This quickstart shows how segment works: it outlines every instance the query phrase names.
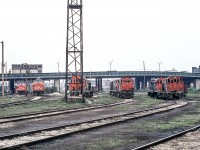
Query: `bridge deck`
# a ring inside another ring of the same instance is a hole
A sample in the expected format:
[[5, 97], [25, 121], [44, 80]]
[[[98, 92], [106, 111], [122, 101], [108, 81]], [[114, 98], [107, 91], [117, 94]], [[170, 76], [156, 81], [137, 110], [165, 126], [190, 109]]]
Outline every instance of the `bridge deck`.
[[[179, 76], [193, 78], [200, 78], [200, 73], [194, 73], [176, 72], [169, 72], [143, 71], [102, 71], [100, 72], [84, 72], [84, 77], [89, 78], [117, 78], [125, 76], [137, 77], [138, 76], [150, 76], [161, 77], [174, 76]], [[9, 80], [21, 80], [26, 78], [27, 76], [27, 79], [35, 79], [39, 77], [39, 78], [44, 79], [65, 79], [66, 74], [62, 72], [60, 73], [32, 73], [25, 75], [27, 74], [4, 74], [4, 79]], [[68, 77], [71, 77], [72, 74], [70, 73], [69, 72]], [[2, 80], [2, 75], [0, 75], [0, 80]]]

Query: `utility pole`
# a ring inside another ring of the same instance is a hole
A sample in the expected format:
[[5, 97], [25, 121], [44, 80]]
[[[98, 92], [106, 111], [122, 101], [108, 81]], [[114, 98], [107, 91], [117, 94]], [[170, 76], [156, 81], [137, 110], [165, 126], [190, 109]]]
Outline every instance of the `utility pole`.
[[83, 32], [82, 5], [82, 0], [68, 0], [67, 3], [68, 3], [67, 10], [67, 32], [66, 51], [66, 74], [65, 81], [66, 85], [65, 86], [65, 101], [68, 102], [69, 102], [67, 89], [70, 85], [70, 81], [68, 81], [68, 75], [73, 75], [73, 73], [76, 77], [79, 76], [81, 77], [80, 81], [77, 81], [77, 85], [81, 83], [82, 84], [81, 89], [82, 98], [82, 102], [85, 102], [83, 91]]
[[27, 65], [28, 67], [27, 63], [25, 63], [26, 65], [26, 95], [25, 95], [27, 98]]
[[2, 45], [2, 97], [4, 100], [4, 41], [0, 42]]
[[91, 70], [90, 72], [90, 84], [91, 82]]
[[145, 81], [146, 83], [145, 78], [145, 62], [143, 61], [144, 74], [144, 93], [145, 91]]
[[8, 91], [7, 80], [7, 74], [8, 76], [7, 69], [7, 62], [5, 62], [5, 72], [6, 76], [5, 79], [5, 83], [6, 91]]
[[59, 82], [59, 90], [58, 90], [60, 94], [60, 77], [59, 64], [61, 62], [56, 63], [58, 64], [58, 70]]

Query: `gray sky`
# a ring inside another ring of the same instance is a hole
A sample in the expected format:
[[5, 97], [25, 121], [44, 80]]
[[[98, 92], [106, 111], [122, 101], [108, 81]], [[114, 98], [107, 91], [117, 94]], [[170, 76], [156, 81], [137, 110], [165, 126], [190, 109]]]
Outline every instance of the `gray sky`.
[[[84, 50], [84, 71], [106, 71], [110, 69], [109, 61], [113, 60], [112, 65], [112, 70], [116, 70], [121, 71], [143, 70], [143, 60], [146, 65], [146, 70], [158, 70], [158, 66], [157, 62], [163, 62], [161, 65], [161, 71], [166, 70], [171, 70], [173, 67], [179, 71], [190, 71], [193, 66], [198, 67], [200, 64], [199, 60], [200, 40], [200, 0], [107, 0], [83, 0], [83, 20]], [[15, 64], [25, 63], [36, 64], [40, 63], [43, 64], [43, 72], [57, 72], [57, 62], [60, 61], [60, 71], [65, 71], [66, 28], [67, 14], [67, 0], [0, 0], [0, 41], [5, 41], [5, 61], [8, 62], [8, 69], [11, 68], [11, 64]]]

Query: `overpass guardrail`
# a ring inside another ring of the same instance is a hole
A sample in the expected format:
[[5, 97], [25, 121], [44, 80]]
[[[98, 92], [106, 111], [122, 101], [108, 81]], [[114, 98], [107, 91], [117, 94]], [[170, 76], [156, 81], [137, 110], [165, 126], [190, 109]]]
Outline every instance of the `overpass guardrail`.
[[[160, 77], [175, 76], [179, 76], [193, 78], [200, 78], [200, 73], [196, 73], [180, 72], [175, 72], [149, 71], [95, 71], [93, 72], [84, 72], [83, 75], [84, 77], [89, 78], [117, 78], [125, 76], [129, 76], [133, 77], [140, 76], [151, 76]], [[65, 79], [66, 74], [63, 72], [58, 73], [54, 72], [55, 73], [28, 73], [27, 75], [25, 74], [4, 74], [4, 80], [19, 80], [27, 78], [28, 79], [34, 79], [39, 78], [48, 80], [53, 79]], [[68, 78], [72, 76], [72, 73], [68, 73]], [[0, 74], [0, 80], [2, 80], [2, 74]]]

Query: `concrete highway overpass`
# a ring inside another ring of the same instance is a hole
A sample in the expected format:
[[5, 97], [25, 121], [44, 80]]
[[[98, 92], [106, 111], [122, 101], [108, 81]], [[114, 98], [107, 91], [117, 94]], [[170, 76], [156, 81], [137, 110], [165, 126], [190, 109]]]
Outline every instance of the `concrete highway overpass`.
[[[139, 87], [140, 84], [144, 82], [144, 76], [146, 82], [150, 81], [151, 78], [163, 77], [174, 76], [179, 76], [183, 77], [185, 82], [189, 85], [190, 83], [194, 83], [195, 86], [198, 90], [199, 86], [200, 73], [177, 72], [149, 71], [93, 71], [91, 72], [84, 72], [84, 77], [94, 79], [96, 80], [96, 84], [99, 88], [100, 90], [102, 87], [102, 80], [105, 79], [119, 78], [121, 77], [128, 76], [136, 79], [136, 88]], [[4, 80], [10, 81], [10, 86], [12, 90], [14, 86], [14, 82], [19, 81], [25, 81], [26, 79], [30, 81], [40, 78], [44, 80], [55, 80], [55, 83], [58, 83], [60, 79], [65, 79], [66, 74], [63, 72], [57, 73], [59, 72], [55, 72], [51, 73], [32, 73], [25, 75], [27, 74], [5, 74], [4, 76]], [[68, 76], [69, 79], [73, 73], [69, 73]], [[2, 75], [0, 75], [0, 80], [2, 80]]]

